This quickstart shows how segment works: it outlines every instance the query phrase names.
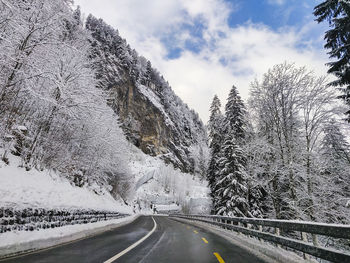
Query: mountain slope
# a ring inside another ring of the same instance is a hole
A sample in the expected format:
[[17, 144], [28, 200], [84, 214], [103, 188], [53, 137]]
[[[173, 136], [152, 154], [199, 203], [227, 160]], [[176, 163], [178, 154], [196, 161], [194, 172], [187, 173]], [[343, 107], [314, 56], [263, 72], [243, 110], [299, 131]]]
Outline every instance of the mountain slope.
[[118, 115], [122, 123], [122, 127], [129, 141], [146, 153], [155, 156], [159, 156], [164, 160], [171, 163], [185, 172], [204, 174], [205, 169], [207, 152], [206, 133], [203, 124], [199, 118], [197, 113], [192, 110], [176, 95], [168, 84], [144, 57], [139, 56], [136, 51], [131, 49], [125, 40], [120, 37], [118, 31], [109, 26], [101, 20], [89, 15], [86, 22], [86, 27], [91, 33], [92, 56], [95, 61], [96, 76], [99, 81], [99, 86], [108, 93], [109, 98], [108, 103]]

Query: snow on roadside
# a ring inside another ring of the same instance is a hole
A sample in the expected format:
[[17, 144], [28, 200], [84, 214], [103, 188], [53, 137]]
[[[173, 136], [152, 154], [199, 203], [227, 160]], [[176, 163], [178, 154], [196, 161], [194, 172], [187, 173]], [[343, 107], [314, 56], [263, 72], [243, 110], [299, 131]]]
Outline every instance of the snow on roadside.
[[15, 245], [18, 246], [22, 243], [33, 242], [41, 240], [45, 240], [55, 238], [61, 238], [75, 234], [83, 231], [85, 232], [91, 230], [107, 227], [112, 227], [117, 224], [130, 221], [136, 216], [134, 215], [127, 217], [116, 219], [91, 223], [76, 225], [68, 225], [60, 227], [49, 229], [44, 229], [33, 231], [14, 231], [3, 233], [1, 234], [0, 243], [0, 247], [7, 247]]
[[38, 171], [34, 169], [27, 171], [23, 168], [17, 167], [16, 158], [10, 160], [10, 165], [0, 164], [0, 207], [10, 207], [19, 209], [28, 207], [35, 208], [58, 209], [87, 209], [113, 211], [125, 213], [131, 213], [131, 209], [115, 200], [107, 191], [102, 195], [98, 195], [88, 188], [82, 187], [82, 188], [71, 185], [67, 179], [60, 176], [55, 173], [47, 171]]

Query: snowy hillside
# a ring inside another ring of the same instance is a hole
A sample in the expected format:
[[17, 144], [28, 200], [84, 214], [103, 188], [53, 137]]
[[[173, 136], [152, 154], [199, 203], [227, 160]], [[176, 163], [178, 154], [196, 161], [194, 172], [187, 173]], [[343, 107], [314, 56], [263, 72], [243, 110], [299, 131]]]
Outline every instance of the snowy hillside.
[[57, 209], [73, 210], [76, 209], [89, 209], [99, 211], [116, 211], [126, 213], [131, 213], [131, 209], [120, 201], [114, 199], [109, 192], [95, 185], [96, 190], [98, 190], [99, 194], [94, 193], [94, 185], [87, 187], [77, 187], [71, 184], [68, 180], [56, 173], [45, 170], [43, 171], [34, 170], [27, 171], [23, 168], [17, 166], [20, 165], [19, 159], [13, 156], [10, 160], [11, 165], [1, 164], [0, 167], [0, 207], [9, 207], [17, 209], [30, 208]]
[[86, 21], [86, 28], [91, 34], [90, 42], [93, 50], [91, 55], [94, 61], [96, 70], [96, 77], [99, 82], [98, 86], [109, 94], [108, 103], [118, 115], [122, 123], [122, 127], [129, 141], [146, 153], [153, 156], [157, 156], [179, 168], [184, 172], [197, 173], [204, 175], [208, 156], [207, 136], [204, 126], [197, 113], [189, 108], [174, 92], [169, 84], [147, 59], [141, 56], [127, 44], [127, 41], [120, 36], [118, 30], [111, 27], [102, 20], [89, 15]]
[[20, 158], [10, 155], [9, 161], [10, 165], [2, 163], [0, 167], [0, 207], [9, 207], [17, 209], [32, 208], [55, 209], [75, 210], [76, 209], [87, 209], [99, 211], [117, 211], [122, 213], [145, 212], [149, 212], [151, 203], [156, 204], [159, 208], [165, 210], [169, 208], [172, 210], [182, 211], [182, 209], [191, 209], [191, 211], [208, 211], [210, 204], [210, 200], [208, 196], [209, 191], [206, 181], [202, 181], [193, 175], [181, 173], [179, 170], [175, 170], [171, 165], [165, 165], [163, 160], [146, 155], [134, 146], [130, 145], [130, 151], [134, 154], [130, 155], [129, 163], [131, 174], [128, 179], [129, 185], [127, 192], [123, 195], [124, 200], [118, 195], [113, 197], [108, 190], [94, 183], [80, 187], [75, 186], [60, 173], [47, 170], [39, 171], [35, 169], [27, 171], [21, 166]]
[[[148, 196], [158, 196], [159, 205], [176, 205], [180, 208], [187, 208], [189, 204], [200, 203], [196, 198], [207, 198], [207, 186], [204, 180], [208, 154], [206, 132], [197, 114], [186, 106], [149, 62], [129, 47], [126, 41], [119, 36], [118, 31], [108, 26], [102, 21], [89, 16], [85, 24], [79, 9], [73, 10], [69, 1], [43, 1], [34, 5], [24, 1], [11, 1], [2, 8], [1, 16], [4, 20], [0, 44], [1, 90], [0, 95], [0, 206], [26, 208], [36, 207], [46, 209], [62, 208], [67, 209], [90, 209], [137, 212], [149, 208]], [[36, 16], [36, 24], [32, 24], [32, 16]], [[203, 202], [207, 208], [210, 202]], [[163, 161], [171, 164], [167, 166]]]

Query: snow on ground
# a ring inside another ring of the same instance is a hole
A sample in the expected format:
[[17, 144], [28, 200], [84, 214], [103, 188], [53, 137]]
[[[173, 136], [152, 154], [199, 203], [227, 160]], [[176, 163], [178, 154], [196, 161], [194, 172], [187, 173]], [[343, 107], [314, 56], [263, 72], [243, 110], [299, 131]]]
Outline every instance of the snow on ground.
[[102, 195], [94, 194], [92, 187], [78, 187], [74, 186], [65, 178], [57, 173], [48, 170], [40, 171], [34, 169], [27, 171], [23, 168], [19, 167], [21, 163], [19, 158], [14, 156], [9, 156], [10, 160], [10, 166], [0, 161], [0, 207], [27, 208], [62, 209], [91, 209], [98, 210], [117, 211], [123, 213], [142, 212], [147, 212], [151, 210], [151, 204], [155, 204], [165, 210], [169, 207], [169, 210], [176, 210], [188, 212], [209, 212], [210, 201], [209, 196], [209, 191], [206, 181], [192, 175], [183, 173], [171, 165], [167, 165], [159, 158], [147, 155], [133, 145], [130, 145], [130, 153], [129, 165], [131, 172], [129, 176], [131, 187], [128, 199], [130, 206], [126, 206], [122, 201], [116, 201], [106, 189]]
[[85, 231], [93, 230], [97, 228], [104, 228], [111, 227], [118, 224], [132, 220], [136, 216], [134, 215], [127, 217], [105, 221], [101, 221], [93, 223], [82, 224], [78, 225], [68, 225], [56, 228], [46, 229], [42, 229], [35, 231], [14, 231], [3, 233], [1, 234], [0, 243], [0, 247], [6, 247], [19, 244], [19, 242], [22, 243], [33, 242], [41, 240], [45, 240], [53, 238], [61, 238], [66, 236], [70, 236], [80, 232]]
[[133, 158], [130, 162], [130, 168], [135, 177], [134, 199], [136, 210], [140, 209], [143, 213], [151, 208], [151, 204], [155, 204], [158, 211], [158, 206], [165, 211], [167, 206], [173, 210], [177, 205], [177, 209], [187, 212], [208, 213], [210, 205], [209, 190], [206, 180], [201, 180], [196, 176], [189, 174], [182, 173], [180, 170], [174, 168], [171, 164], [167, 165], [161, 159], [149, 156], [144, 154], [137, 149], [134, 150]]
[[40, 172], [34, 169], [27, 171], [23, 168], [18, 167], [20, 161], [15, 157], [10, 158], [10, 166], [0, 162], [0, 207], [5, 207], [22, 208], [33, 207], [51, 209], [55, 208], [70, 209], [88, 209], [114, 211], [125, 213], [131, 213], [131, 209], [117, 201], [107, 192], [102, 195], [98, 195], [88, 188], [82, 187], [82, 188], [74, 186], [66, 179], [53, 172], [45, 171]]

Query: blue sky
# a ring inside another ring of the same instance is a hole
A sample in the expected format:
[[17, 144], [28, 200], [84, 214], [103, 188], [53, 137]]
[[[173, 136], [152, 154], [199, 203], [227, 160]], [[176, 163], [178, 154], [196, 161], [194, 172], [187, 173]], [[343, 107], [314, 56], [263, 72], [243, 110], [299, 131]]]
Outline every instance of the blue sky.
[[148, 0], [76, 0], [86, 15], [92, 13], [119, 30], [120, 34], [142, 55], [151, 60], [152, 64], [163, 74], [178, 95], [192, 108], [198, 111], [205, 123], [208, 118], [208, 110], [212, 97], [217, 93], [224, 105], [228, 92], [233, 84], [237, 86], [243, 98], [247, 100], [249, 93], [249, 85], [255, 78], [260, 79], [267, 70], [274, 65], [286, 61], [293, 62], [298, 66], [305, 66], [319, 75], [325, 74], [327, 69], [324, 65], [328, 60], [327, 55], [323, 47], [323, 34], [328, 25], [317, 25], [312, 14], [313, 8], [321, 0]]
[[239, 0], [235, 1], [227, 1], [231, 3], [236, 3], [237, 10], [230, 15], [229, 20], [229, 24], [233, 27], [239, 24], [245, 23], [248, 19], [254, 23], [263, 23], [267, 25], [276, 30], [284, 26], [292, 26], [297, 25], [302, 26], [303, 22], [304, 22], [306, 17], [311, 15], [312, 11], [312, 6], [305, 1], [295, 1], [291, 0], [287, 1], [247, 0]]
[[[292, 0], [287, 1], [285, 0], [227, 0], [226, 3], [231, 7], [231, 11], [227, 19], [227, 25], [232, 28], [249, 23], [256, 24], [261, 24], [270, 27], [271, 30], [280, 31], [286, 28], [292, 28], [299, 30], [307, 23], [314, 18], [312, 14], [314, 5], [312, 5], [312, 1]], [[172, 41], [172, 37], [176, 32], [171, 32], [163, 36], [162, 42], [167, 48], [167, 59], [175, 59], [181, 56], [181, 52], [188, 50], [196, 53], [200, 52], [201, 48], [207, 44], [203, 39], [203, 31], [205, 30], [205, 26], [202, 21], [203, 19], [199, 17], [194, 21], [189, 24], [185, 22], [180, 29], [175, 30], [188, 30], [192, 38], [187, 40], [185, 46], [179, 46]], [[325, 29], [325, 25], [320, 25], [318, 29], [310, 32], [306, 35], [302, 37], [304, 41], [313, 40], [317, 39]], [[323, 41], [318, 41], [314, 45], [322, 49]], [[313, 1], [317, 3], [321, 1]], [[303, 43], [299, 44], [303, 47]]]

